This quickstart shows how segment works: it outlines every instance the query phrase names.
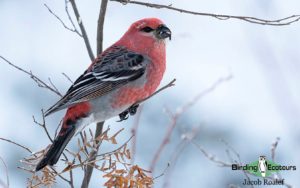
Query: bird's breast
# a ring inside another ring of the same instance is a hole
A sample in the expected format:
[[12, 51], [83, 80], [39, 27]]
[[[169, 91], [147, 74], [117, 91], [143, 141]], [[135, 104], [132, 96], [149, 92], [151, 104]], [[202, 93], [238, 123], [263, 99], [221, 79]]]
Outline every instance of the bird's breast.
[[[160, 58], [158, 59], [156, 58], [151, 60], [153, 61], [147, 66], [145, 74], [141, 77], [131, 83], [129, 83], [125, 86], [121, 87], [117, 93], [112, 104], [113, 107], [115, 108], [127, 105], [131, 105], [137, 102], [146, 98], [155, 92], [159, 85], [163, 77], [163, 75], [165, 71], [165, 58]], [[137, 83], [144, 83], [142, 84], [135, 84]]]

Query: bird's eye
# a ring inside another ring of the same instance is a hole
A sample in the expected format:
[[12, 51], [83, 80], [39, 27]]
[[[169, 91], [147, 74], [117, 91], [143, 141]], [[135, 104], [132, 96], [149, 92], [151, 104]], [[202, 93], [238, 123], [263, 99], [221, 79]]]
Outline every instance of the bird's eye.
[[147, 27], [142, 28], [141, 31], [148, 33], [154, 30], [155, 29], [151, 29], [153, 28], [147, 26]]

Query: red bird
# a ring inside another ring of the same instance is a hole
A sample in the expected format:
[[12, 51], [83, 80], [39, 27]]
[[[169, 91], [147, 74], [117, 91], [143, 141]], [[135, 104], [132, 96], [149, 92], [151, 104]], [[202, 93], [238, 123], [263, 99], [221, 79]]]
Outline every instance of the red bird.
[[171, 39], [171, 32], [169, 28], [164, 25], [162, 21], [156, 18], [146, 18], [133, 23], [120, 40], [107, 49], [96, 58], [89, 67], [74, 83], [63, 97], [54, 105], [46, 111], [45, 116], [49, 115], [54, 112], [67, 108], [67, 111], [63, 119], [63, 125], [58, 135], [42, 160], [37, 165], [36, 172], [48, 165], [53, 165], [57, 163], [64, 149], [77, 130], [80, 131], [90, 123], [103, 121], [115, 116], [119, 115], [121, 120], [127, 119], [129, 113], [132, 115], [136, 112], [137, 105], [132, 105], [137, 102], [153, 94], [159, 85], [161, 81], [166, 68], [166, 59], [165, 38]]

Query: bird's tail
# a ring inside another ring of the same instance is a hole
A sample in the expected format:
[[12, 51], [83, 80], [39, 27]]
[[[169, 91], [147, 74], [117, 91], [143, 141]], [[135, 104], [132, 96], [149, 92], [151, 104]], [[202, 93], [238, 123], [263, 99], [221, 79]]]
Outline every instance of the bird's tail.
[[36, 171], [38, 171], [48, 165], [52, 165], [56, 164], [60, 157], [64, 149], [68, 143], [75, 133], [76, 131], [75, 124], [72, 124], [72, 123], [68, 125], [66, 123], [68, 122], [65, 122], [62, 127], [58, 135], [53, 142], [53, 143], [41, 161], [37, 164], [36, 169]]

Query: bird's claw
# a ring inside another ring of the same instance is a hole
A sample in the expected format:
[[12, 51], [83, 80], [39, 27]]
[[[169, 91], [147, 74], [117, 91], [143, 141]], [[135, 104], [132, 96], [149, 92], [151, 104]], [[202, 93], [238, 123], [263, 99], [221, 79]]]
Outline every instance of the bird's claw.
[[135, 104], [137, 105], [134, 105], [130, 107], [129, 108], [128, 110], [130, 115], [135, 115], [137, 111], [137, 109], [139, 105], [140, 104]]
[[134, 105], [133, 105], [123, 112], [119, 114], [119, 116], [120, 120], [117, 122], [120, 122], [124, 120], [127, 120], [129, 117], [130, 114], [131, 116], [136, 114], [138, 106], [140, 105], [138, 104]]
[[126, 110], [125, 111], [119, 114], [119, 116], [120, 120], [116, 122], [122, 122], [120, 121], [127, 120], [129, 117], [129, 112], [130, 111]]

